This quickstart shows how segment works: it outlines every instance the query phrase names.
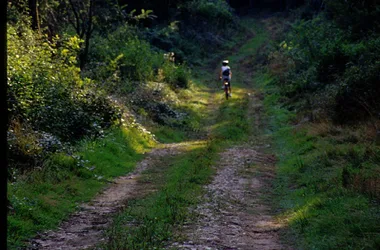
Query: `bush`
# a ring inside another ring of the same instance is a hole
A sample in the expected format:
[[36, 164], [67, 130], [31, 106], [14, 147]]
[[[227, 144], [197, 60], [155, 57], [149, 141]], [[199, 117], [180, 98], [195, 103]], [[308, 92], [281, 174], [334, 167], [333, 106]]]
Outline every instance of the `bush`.
[[[31, 30], [27, 28], [27, 24], [20, 24], [8, 27], [8, 97], [11, 119], [20, 119], [21, 122], [28, 121], [34, 129], [48, 132], [68, 141], [81, 138], [86, 135], [96, 134], [102, 129], [109, 126], [117, 117], [116, 112], [106, 97], [92, 88], [93, 81], [81, 78], [79, 69], [76, 65], [76, 55], [81, 41], [75, 36], [64, 39], [54, 38], [52, 42], [36, 34]], [[63, 44], [60, 48], [56, 45], [58, 41]], [[100, 126], [95, 127], [95, 123]]]
[[[283, 94], [292, 100], [309, 99], [302, 105], [304, 109], [311, 108], [310, 104], [313, 104], [313, 109], [322, 109], [336, 120], [342, 122], [355, 121], [359, 118], [364, 119], [377, 117], [380, 110], [380, 104], [375, 97], [380, 94], [379, 79], [380, 39], [376, 36], [367, 37], [357, 41], [353, 39], [352, 34], [328, 19], [322, 13], [312, 19], [307, 21], [300, 20], [295, 23], [292, 30], [276, 51], [272, 52], [269, 58], [269, 70], [280, 79], [280, 84]], [[326, 96], [325, 100], [319, 97]]]
[[380, 5], [378, 1], [366, 0], [359, 1], [355, 0], [325, 0], [326, 7], [326, 11], [329, 17], [335, 21], [342, 29], [346, 30], [348, 35], [355, 40], [359, 40], [368, 35], [375, 32], [380, 32]]
[[186, 5], [185, 3], [185, 8], [189, 11], [191, 15], [196, 17], [207, 21], [218, 26], [223, 26], [233, 21], [234, 17], [233, 18], [232, 10], [226, 1], [220, 0], [214, 0], [210, 1], [206, 0], [197, 0], [193, 1], [189, 1]]
[[139, 113], [149, 117], [153, 121], [157, 123], [162, 125], [175, 126], [182, 126], [187, 114], [179, 112], [176, 108], [178, 105], [179, 101], [176, 94], [166, 83], [151, 82], [146, 84], [141, 84], [131, 96], [130, 94], [131, 105], [134, 110]]
[[350, 62], [340, 80], [340, 90], [337, 96], [336, 119], [347, 123], [349, 120], [362, 119], [369, 117], [373, 119], [378, 119], [380, 116], [380, 103], [377, 98], [380, 94], [380, 38], [373, 38], [375, 39], [364, 40], [357, 44], [351, 44], [345, 48], [347, 53], [350, 57]]
[[[153, 49], [149, 43], [135, 35], [136, 31], [132, 28], [128, 26], [124, 26], [105, 38], [98, 37], [94, 39], [94, 45], [91, 54], [92, 58], [98, 62], [98, 67], [95, 63], [92, 70], [93, 74], [99, 81], [104, 82], [103, 87], [111, 92], [120, 91], [128, 93], [134, 91], [141, 82], [154, 81], [164, 81], [169, 84], [174, 88], [189, 88], [189, 69], [184, 65], [176, 65], [175, 63], [165, 59], [162, 51], [158, 52]], [[152, 32], [157, 36], [161, 36], [165, 29], [161, 32], [157, 31]], [[106, 62], [104, 65], [99, 62]]]
[[91, 48], [90, 56], [94, 62], [92, 64], [92, 73], [95, 78], [104, 81], [108, 84], [108, 80], [115, 81], [111, 88], [131, 88], [129, 91], [135, 87], [130, 82], [137, 81], [142, 81], [153, 80], [156, 74], [158, 69], [163, 63], [163, 57], [157, 52], [153, 51], [149, 43], [137, 37], [134, 30], [127, 25], [121, 27], [114, 32], [110, 34], [105, 38], [98, 36], [93, 39], [93, 44]]
[[70, 141], [80, 139], [86, 136], [98, 136], [103, 134], [103, 129], [110, 127], [119, 117], [119, 113], [116, 108], [112, 106], [110, 102], [104, 94], [88, 89], [78, 89], [73, 93], [64, 98], [52, 99], [46, 101], [47, 106], [43, 109], [37, 110], [36, 124], [38, 127], [42, 127], [46, 131], [56, 135], [66, 141]]
[[29, 28], [30, 23], [26, 20], [12, 25], [8, 25], [7, 37], [8, 41], [8, 85], [7, 98], [9, 110], [10, 126], [8, 133], [8, 138], [10, 150], [9, 159], [12, 167], [22, 169], [39, 165], [42, 159], [49, 153], [63, 149], [63, 142], [72, 142], [87, 136], [97, 136], [102, 134], [103, 130], [115, 122], [119, 118], [118, 110], [114, 108], [104, 94], [95, 89], [93, 81], [81, 77], [76, 58], [80, 46], [81, 40], [76, 37], [54, 37], [50, 40], [45, 36], [37, 34]]
[[164, 77], [164, 81], [168, 83], [174, 90], [176, 87], [183, 88], [188, 88], [190, 83], [189, 81], [190, 75], [190, 71], [183, 65], [179, 65], [177, 66], [173, 63], [165, 63], [162, 70], [162, 73]]

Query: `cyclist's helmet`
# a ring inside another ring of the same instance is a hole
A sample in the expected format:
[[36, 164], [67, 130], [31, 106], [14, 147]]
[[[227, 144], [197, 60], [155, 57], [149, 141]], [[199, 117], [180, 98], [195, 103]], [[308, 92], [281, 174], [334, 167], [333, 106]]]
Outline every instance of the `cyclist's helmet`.
[[228, 65], [229, 61], [227, 60], [223, 60], [222, 65], [224, 66]]

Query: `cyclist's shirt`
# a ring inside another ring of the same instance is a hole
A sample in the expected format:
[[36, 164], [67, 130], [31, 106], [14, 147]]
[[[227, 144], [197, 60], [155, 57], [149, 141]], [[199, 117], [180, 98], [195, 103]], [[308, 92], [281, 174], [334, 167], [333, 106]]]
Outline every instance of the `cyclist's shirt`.
[[222, 78], [225, 79], [226, 79], [230, 80], [230, 76], [229, 75], [225, 76], [223, 73], [223, 72], [227, 70], [231, 71], [230, 67], [228, 66], [222, 66], [221, 68], [222, 74]]

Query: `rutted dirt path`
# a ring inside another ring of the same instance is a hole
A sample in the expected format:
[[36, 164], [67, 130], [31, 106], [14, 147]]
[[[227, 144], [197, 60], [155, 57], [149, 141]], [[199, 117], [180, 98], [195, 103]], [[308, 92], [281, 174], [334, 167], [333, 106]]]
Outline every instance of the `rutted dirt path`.
[[146, 189], [146, 186], [138, 185], [138, 180], [142, 172], [157, 165], [166, 157], [180, 153], [183, 148], [186, 147], [186, 143], [180, 143], [176, 144], [166, 144], [159, 148], [155, 149], [148, 153], [147, 157], [137, 164], [135, 171], [127, 175], [115, 179], [113, 183], [93, 200], [89, 203], [81, 205], [80, 210], [72, 215], [68, 220], [62, 222], [58, 230], [48, 231], [40, 235], [31, 241], [32, 246], [28, 249], [84, 249], [92, 247], [105, 240], [103, 237], [103, 231], [109, 226], [112, 221], [112, 216], [121, 209], [126, 206], [129, 199], [140, 197], [152, 190]]
[[207, 192], [203, 199], [203, 203], [198, 206], [194, 211], [198, 216], [198, 220], [188, 225], [184, 229], [184, 237], [188, 239], [186, 242], [172, 244], [170, 248], [179, 249], [195, 249], [199, 250], [210, 249], [287, 249], [280, 244], [277, 232], [281, 226], [271, 215], [270, 209], [263, 198], [264, 190], [270, 186], [269, 182], [273, 175], [273, 162], [275, 161], [272, 156], [262, 154], [246, 145], [228, 149], [220, 154], [221, 158], [217, 166], [218, 171], [212, 183], [206, 187]]

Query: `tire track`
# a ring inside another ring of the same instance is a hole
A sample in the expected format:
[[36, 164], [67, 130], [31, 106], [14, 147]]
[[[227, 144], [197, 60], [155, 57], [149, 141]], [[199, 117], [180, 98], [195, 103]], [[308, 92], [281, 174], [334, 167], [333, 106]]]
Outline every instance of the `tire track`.
[[135, 170], [130, 174], [116, 178], [111, 185], [104, 190], [95, 199], [88, 203], [81, 205], [79, 211], [70, 216], [67, 220], [63, 221], [57, 230], [51, 230], [40, 234], [35, 238], [30, 241], [31, 243], [27, 249], [52, 249], [56, 250], [61, 249], [69, 250], [74, 249], [85, 249], [93, 247], [103, 241], [106, 240], [103, 235], [103, 231], [112, 223], [113, 216], [127, 205], [129, 199], [140, 197], [152, 191], [146, 188], [146, 186], [139, 185], [138, 180], [142, 172], [157, 165], [165, 157], [178, 154], [188, 145], [185, 143], [178, 143], [176, 144], [165, 144], [160, 148], [154, 149], [148, 153], [145, 159], [138, 163]]
[[263, 190], [268, 188], [268, 181], [271, 177], [273, 173], [256, 175], [254, 169], [253, 164], [265, 162], [267, 166], [266, 171], [273, 171], [272, 156], [262, 154], [255, 150], [248, 147], [241, 146], [228, 149], [220, 154], [220, 160], [217, 165], [218, 171], [212, 183], [206, 187], [207, 193], [202, 200], [205, 201], [192, 211], [196, 214], [197, 220], [193, 223], [186, 225], [183, 229], [183, 236], [190, 240], [183, 242], [177, 242], [172, 244], [168, 249], [195, 249], [199, 250], [214, 249], [237, 249], [248, 250], [258, 249], [262, 250], [267, 249], [288, 249], [280, 244], [278, 232], [282, 225], [276, 222], [271, 213], [269, 206], [264, 203], [262, 198]]

